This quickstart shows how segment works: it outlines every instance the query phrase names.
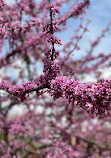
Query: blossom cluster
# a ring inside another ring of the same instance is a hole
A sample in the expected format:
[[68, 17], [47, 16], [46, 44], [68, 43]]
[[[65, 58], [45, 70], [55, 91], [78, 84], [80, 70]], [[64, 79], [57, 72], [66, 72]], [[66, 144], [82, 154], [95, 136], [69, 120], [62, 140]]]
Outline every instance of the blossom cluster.
[[[91, 112], [97, 114], [101, 115], [105, 113], [106, 112], [107, 114], [107, 110], [110, 110], [111, 106], [111, 81], [109, 80], [104, 80], [100, 81], [97, 83], [84, 83], [86, 84], [76, 81], [73, 80], [75, 79], [70, 79], [70, 80], [65, 77], [58, 77], [54, 80], [52, 80], [51, 84], [51, 88], [53, 91], [52, 96], [53, 94], [54, 98], [64, 97], [68, 99], [69, 101], [69, 103], [73, 101], [74, 103], [76, 100], [76, 104], [85, 109], [87, 108], [87, 106], [89, 107]], [[89, 104], [90, 106], [87, 105]]]

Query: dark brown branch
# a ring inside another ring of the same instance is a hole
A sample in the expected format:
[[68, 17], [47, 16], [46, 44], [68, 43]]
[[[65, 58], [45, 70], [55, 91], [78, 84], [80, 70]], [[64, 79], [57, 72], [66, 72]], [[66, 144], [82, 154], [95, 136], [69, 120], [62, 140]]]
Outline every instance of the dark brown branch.
[[[31, 92], [37, 91], [36, 92], [42, 89], [46, 88], [50, 88], [50, 86], [48, 85], [44, 85], [46, 86], [39, 86], [35, 88], [26, 90], [22, 92], [22, 89], [21, 91], [21, 95], [24, 94]], [[8, 92], [9, 94], [16, 95], [14, 94], [15, 92], [7, 90], [5, 91]]]
[[[52, 36], [53, 37], [54, 32], [53, 31], [53, 16], [51, 8], [50, 9], [50, 22], [51, 20], [50, 32]], [[54, 44], [54, 39], [52, 38], [52, 48], [51, 61], [53, 61], [54, 51], [55, 51]]]

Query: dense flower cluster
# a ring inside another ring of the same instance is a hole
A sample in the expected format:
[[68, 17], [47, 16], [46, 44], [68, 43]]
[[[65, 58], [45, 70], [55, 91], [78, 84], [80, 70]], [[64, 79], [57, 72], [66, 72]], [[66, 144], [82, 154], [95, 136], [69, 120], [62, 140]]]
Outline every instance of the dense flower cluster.
[[[45, 67], [46, 76], [41, 76], [38, 83], [39, 83], [37, 87], [37, 81], [31, 81], [24, 83], [21, 85], [13, 86], [9, 83], [5, 81], [2, 82], [0, 86], [0, 89], [5, 90], [10, 93], [21, 98], [27, 93], [35, 90], [39, 90], [40, 89], [36, 89], [40, 86], [40, 88], [48, 88], [49, 85], [51, 89], [50, 90], [52, 97], [53, 95], [55, 99], [56, 98], [64, 97], [68, 99], [69, 103], [73, 101], [73, 102], [76, 101], [76, 104], [79, 105], [85, 109], [89, 105], [91, 104], [92, 105], [90, 110], [91, 110], [92, 113], [100, 114], [100, 115], [105, 113], [106, 112], [111, 108], [111, 81], [109, 80], [102, 80], [97, 83], [82, 83], [73, 79], [67, 79], [67, 77], [61, 77], [63, 76], [56, 77], [56, 71], [58, 72], [54, 66], [52, 64], [50, 69], [50, 62], [49, 64], [47, 60]], [[41, 77], [44, 78], [44, 82], [40, 82]], [[51, 80], [51, 84], [50, 82]]]
[[52, 96], [53, 94], [54, 98], [65, 97], [69, 100], [69, 103], [73, 101], [73, 102], [76, 101], [76, 104], [84, 108], [84, 109], [88, 107], [86, 106], [90, 105], [91, 109], [90, 109], [92, 113], [100, 114], [100, 115], [105, 113], [106, 112], [111, 108], [111, 81], [107, 80], [100, 81], [97, 83], [86, 83], [84, 84], [77, 81], [75, 81], [72, 79], [70, 79], [70, 80], [65, 77], [57, 77], [56, 79], [51, 82], [51, 88], [53, 91]]

